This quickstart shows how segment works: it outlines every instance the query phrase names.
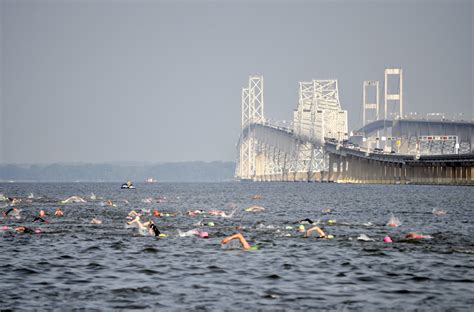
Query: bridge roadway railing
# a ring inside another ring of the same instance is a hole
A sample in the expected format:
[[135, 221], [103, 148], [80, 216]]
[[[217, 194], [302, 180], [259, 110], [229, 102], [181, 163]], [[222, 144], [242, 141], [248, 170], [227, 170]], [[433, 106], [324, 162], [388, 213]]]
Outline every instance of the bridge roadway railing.
[[359, 150], [346, 147], [336, 143], [325, 143], [325, 149], [329, 156], [329, 164], [328, 181], [342, 183], [366, 183], [389, 184], [451, 184], [474, 185], [474, 154], [452, 155], [434, 155], [417, 157], [413, 155], [387, 154], [371, 152], [367, 150]]
[[[261, 157], [257, 159], [257, 170], [254, 181], [312, 181], [346, 183], [409, 184], [455, 184], [474, 185], [474, 154], [454, 155], [441, 155], [421, 156], [417, 158], [413, 155], [376, 153], [370, 150], [350, 148], [334, 142], [326, 142], [323, 146], [317, 141], [298, 136], [290, 129], [265, 123], [254, 123], [248, 125], [243, 132], [244, 137], [252, 133], [258, 142], [258, 151]], [[312, 152], [306, 159], [302, 159], [301, 147], [309, 143], [314, 147], [323, 147], [327, 164], [324, 169], [315, 165], [315, 158]]]

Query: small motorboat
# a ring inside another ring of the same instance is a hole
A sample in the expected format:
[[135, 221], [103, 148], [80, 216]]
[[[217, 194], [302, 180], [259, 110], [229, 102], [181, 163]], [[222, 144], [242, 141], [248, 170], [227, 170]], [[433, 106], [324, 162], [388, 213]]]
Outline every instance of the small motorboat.
[[122, 184], [121, 189], [135, 189], [135, 186], [130, 182], [132, 181], [128, 181], [127, 183]]

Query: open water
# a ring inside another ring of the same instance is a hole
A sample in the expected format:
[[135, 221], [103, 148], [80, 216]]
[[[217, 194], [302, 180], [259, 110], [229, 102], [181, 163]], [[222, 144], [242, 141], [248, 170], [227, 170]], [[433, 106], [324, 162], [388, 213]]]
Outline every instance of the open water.
[[[178, 183], [137, 184], [137, 190], [120, 190], [120, 185], [105, 183], [72, 183], [68, 184], [0, 183], [0, 192], [10, 197], [21, 197], [21, 219], [0, 218], [0, 227], [21, 225], [42, 230], [41, 234], [21, 234], [5, 228], [0, 232], [0, 309], [35, 310], [121, 310], [142, 309], [171, 311], [194, 310], [251, 310], [381, 310], [468, 311], [474, 305], [474, 191], [473, 187], [288, 183]], [[160, 230], [170, 236], [159, 238], [139, 235], [136, 230], [125, 226], [126, 216], [131, 209], [156, 209], [161, 212], [178, 213], [175, 217], [141, 217], [153, 219]], [[319, 221], [324, 231], [335, 236], [331, 239], [304, 238], [302, 234], [286, 226], [297, 227], [296, 221], [306, 218]], [[220, 239], [237, 232], [236, 225], [252, 245], [259, 245], [259, 251], [242, 251], [236, 242], [221, 248]], [[191, 217], [185, 211], [219, 209], [229, 212], [234, 208], [238, 209], [232, 218], [203, 215]], [[178, 230], [186, 231], [195, 228], [209, 231], [209, 238], [179, 237]], [[431, 235], [432, 239], [406, 240], [403, 236], [410, 231]], [[73, 195], [82, 196], [88, 202], [60, 205], [59, 201]], [[47, 212], [46, 223], [30, 223], [42, 208]], [[385, 226], [392, 212], [402, 224], [395, 228]], [[244, 212], [251, 205], [264, 206], [266, 211], [258, 213]], [[376, 240], [367, 242], [355, 240], [362, 233]], [[59, 206], [66, 214], [61, 218], [54, 217], [53, 212]], [[444, 216], [435, 216], [432, 209], [443, 209], [448, 213]], [[89, 224], [93, 216], [103, 221], [101, 225]], [[118, 207], [104, 206], [103, 201], [111, 199]], [[395, 240], [390, 244], [382, 241], [386, 234]], [[7, 202], [0, 202], [2, 212], [8, 209]], [[254, 194], [261, 194], [262, 200], [250, 199]], [[33, 200], [26, 199], [29, 193], [35, 194]], [[90, 200], [91, 191], [99, 198]], [[141, 202], [151, 196], [152, 203]], [[335, 220], [334, 225], [328, 225], [327, 220]], [[331, 209], [331, 213], [322, 213], [325, 208]], [[206, 226], [211, 220], [216, 226]], [[204, 226], [194, 225], [200, 221]]]

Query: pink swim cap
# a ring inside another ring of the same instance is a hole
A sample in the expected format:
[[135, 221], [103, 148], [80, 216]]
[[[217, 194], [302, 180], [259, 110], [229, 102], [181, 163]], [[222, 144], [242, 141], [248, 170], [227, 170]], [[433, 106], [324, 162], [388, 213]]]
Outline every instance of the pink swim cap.
[[390, 236], [385, 236], [383, 240], [385, 243], [392, 243], [392, 238], [391, 240]]
[[37, 234], [40, 234], [42, 232], [41, 229], [36, 229], [33, 231]]
[[2, 230], [8, 230], [8, 226], [2, 226]]
[[202, 238], [208, 238], [208, 232], [203, 231], [199, 233], [199, 236]]

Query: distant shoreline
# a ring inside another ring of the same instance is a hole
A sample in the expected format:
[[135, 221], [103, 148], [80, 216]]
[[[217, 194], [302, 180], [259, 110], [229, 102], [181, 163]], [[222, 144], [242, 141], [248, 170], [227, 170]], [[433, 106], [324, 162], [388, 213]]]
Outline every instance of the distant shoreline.
[[3, 183], [20, 182], [31, 183], [41, 183], [52, 182], [56, 183], [65, 182], [72, 183], [76, 182], [99, 183], [121, 183], [130, 180], [136, 183], [141, 183], [145, 184], [147, 179], [152, 178], [157, 180], [157, 183], [172, 182], [229, 182], [234, 179], [235, 163], [231, 162], [218, 161], [208, 162], [195, 161], [193, 162], [180, 162], [172, 163], [120, 165], [116, 164], [49, 164], [45, 165], [31, 164], [4, 164], [0, 165], [0, 181]]

